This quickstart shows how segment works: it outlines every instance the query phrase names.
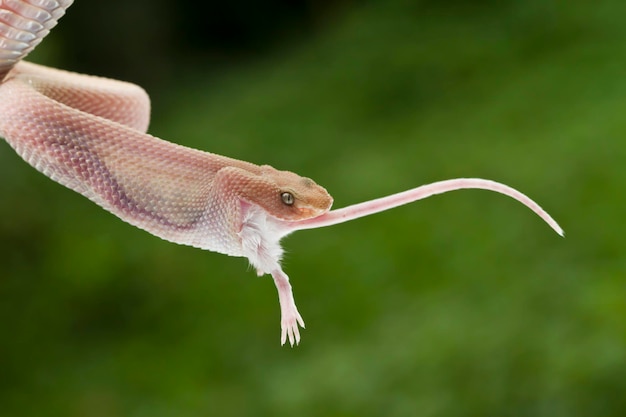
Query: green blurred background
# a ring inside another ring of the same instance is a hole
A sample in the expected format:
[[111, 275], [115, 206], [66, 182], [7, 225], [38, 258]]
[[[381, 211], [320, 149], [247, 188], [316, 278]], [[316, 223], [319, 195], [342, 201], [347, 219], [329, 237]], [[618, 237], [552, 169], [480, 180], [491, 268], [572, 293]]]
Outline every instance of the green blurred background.
[[626, 3], [620, 0], [520, 1], [245, 1], [200, 5], [190, 1], [121, 0], [102, 2], [79, 0], [29, 59], [45, 64], [137, 82], [148, 90], [153, 100], [152, 134], [181, 144], [297, 172], [327, 187], [339, 207], [441, 179], [470, 175], [498, 180], [522, 190], [543, 205], [563, 226], [568, 236], [562, 240], [525, 207], [503, 196], [483, 191], [460, 191], [332, 228], [300, 232], [286, 239], [285, 269], [291, 277], [298, 305], [307, 325], [299, 348], [279, 347], [279, 303], [270, 277], [257, 278], [246, 261], [165, 242], [122, 222], [79, 195], [61, 187], [26, 165], [6, 144], [0, 150], [0, 416], [494, 416], [626, 416], [626, 338], [624, 188], [626, 180]]

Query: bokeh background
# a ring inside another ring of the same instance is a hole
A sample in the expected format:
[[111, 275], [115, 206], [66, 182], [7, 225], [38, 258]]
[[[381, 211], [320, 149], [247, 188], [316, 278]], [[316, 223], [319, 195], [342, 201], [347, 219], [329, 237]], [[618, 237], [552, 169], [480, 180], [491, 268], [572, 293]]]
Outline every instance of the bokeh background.
[[522, 190], [543, 205], [564, 227], [568, 237], [561, 239], [527, 209], [506, 197], [483, 191], [458, 191], [344, 225], [296, 233], [283, 242], [288, 251], [284, 264], [307, 326], [299, 348], [279, 347], [279, 303], [270, 277], [257, 278], [244, 260], [170, 244], [122, 222], [84, 198], [56, 184], [26, 165], [5, 143], [0, 150], [0, 416], [152, 416], [626, 416], [625, 188], [626, 176], [626, 3], [618, 0], [521, 1], [255, 1], [215, 2], [132, 0], [99, 2], [79, 0], [29, 59], [45, 64], [137, 82], [148, 90], [154, 103], [151, 133], [180, 144], [294, 171], [315, 179], [334, 195], [336, 208], [441, 179], [471, 175], [498, 180]]

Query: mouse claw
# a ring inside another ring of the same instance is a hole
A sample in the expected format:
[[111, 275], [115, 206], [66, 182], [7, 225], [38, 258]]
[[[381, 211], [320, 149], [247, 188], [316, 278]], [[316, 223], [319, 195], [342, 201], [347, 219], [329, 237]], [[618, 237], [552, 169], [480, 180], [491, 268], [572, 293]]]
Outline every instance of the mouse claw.
[[299, 327], [305, 328], [304, 322], [301, 316], [293, 304], [293, 311], [285, 312], [281, 320], [281, 345], [284, 345], [288, 339], [291, 346], [298, 345], [300, 341], [300, 334]]

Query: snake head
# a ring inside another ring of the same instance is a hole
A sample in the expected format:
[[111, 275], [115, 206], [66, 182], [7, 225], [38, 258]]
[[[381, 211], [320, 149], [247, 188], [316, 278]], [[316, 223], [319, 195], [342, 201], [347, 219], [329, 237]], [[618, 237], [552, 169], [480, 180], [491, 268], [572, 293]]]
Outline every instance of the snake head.
[[332, 198], [325, 189], [308, 178], [300, 176], [292, 172], [279, 170], [267, 165], [263, 165], [252, 170], [240, 167], [225, 167], [219, 171], [218, 176], [226, 193], [233, 192], [242, 202], [261, 208], [266, 215], [283, 222], [295, 222], [313, 218], [328, 212], [333, 202]]
[[281, 171], [267, 165], [262, 165], [260, 176], [270, 189], [259, 204], [264, 207], [269, 215], [280, 220], [297, 221], [316, 217], [329, 211], [333, 201], [327, 190], [316, 183], [310, 178], [304, 177], [289, 171]]

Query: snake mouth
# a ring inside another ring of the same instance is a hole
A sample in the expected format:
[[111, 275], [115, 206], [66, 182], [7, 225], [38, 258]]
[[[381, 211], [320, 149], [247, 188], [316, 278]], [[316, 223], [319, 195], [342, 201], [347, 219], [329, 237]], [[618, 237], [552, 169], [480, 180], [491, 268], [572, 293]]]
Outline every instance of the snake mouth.
[[303, 220], [316, 217], [326, 212], [328, 210], [322, 210], [318, 208], [303, 207], [298, 209], [299, 215], [299, 220]]
[[268, 213], [270, 217], [272, 217], [280, 221], [292, 224], [296, 224], [300, 222], [310, 220], [314, 218], [318, 217], [328, 212], [328, 209], [321, 209], [317, 207], [299, 207], [294, 209], [292, 212], [286, 215], [282, 214], [283, 215], [270, 214]]

